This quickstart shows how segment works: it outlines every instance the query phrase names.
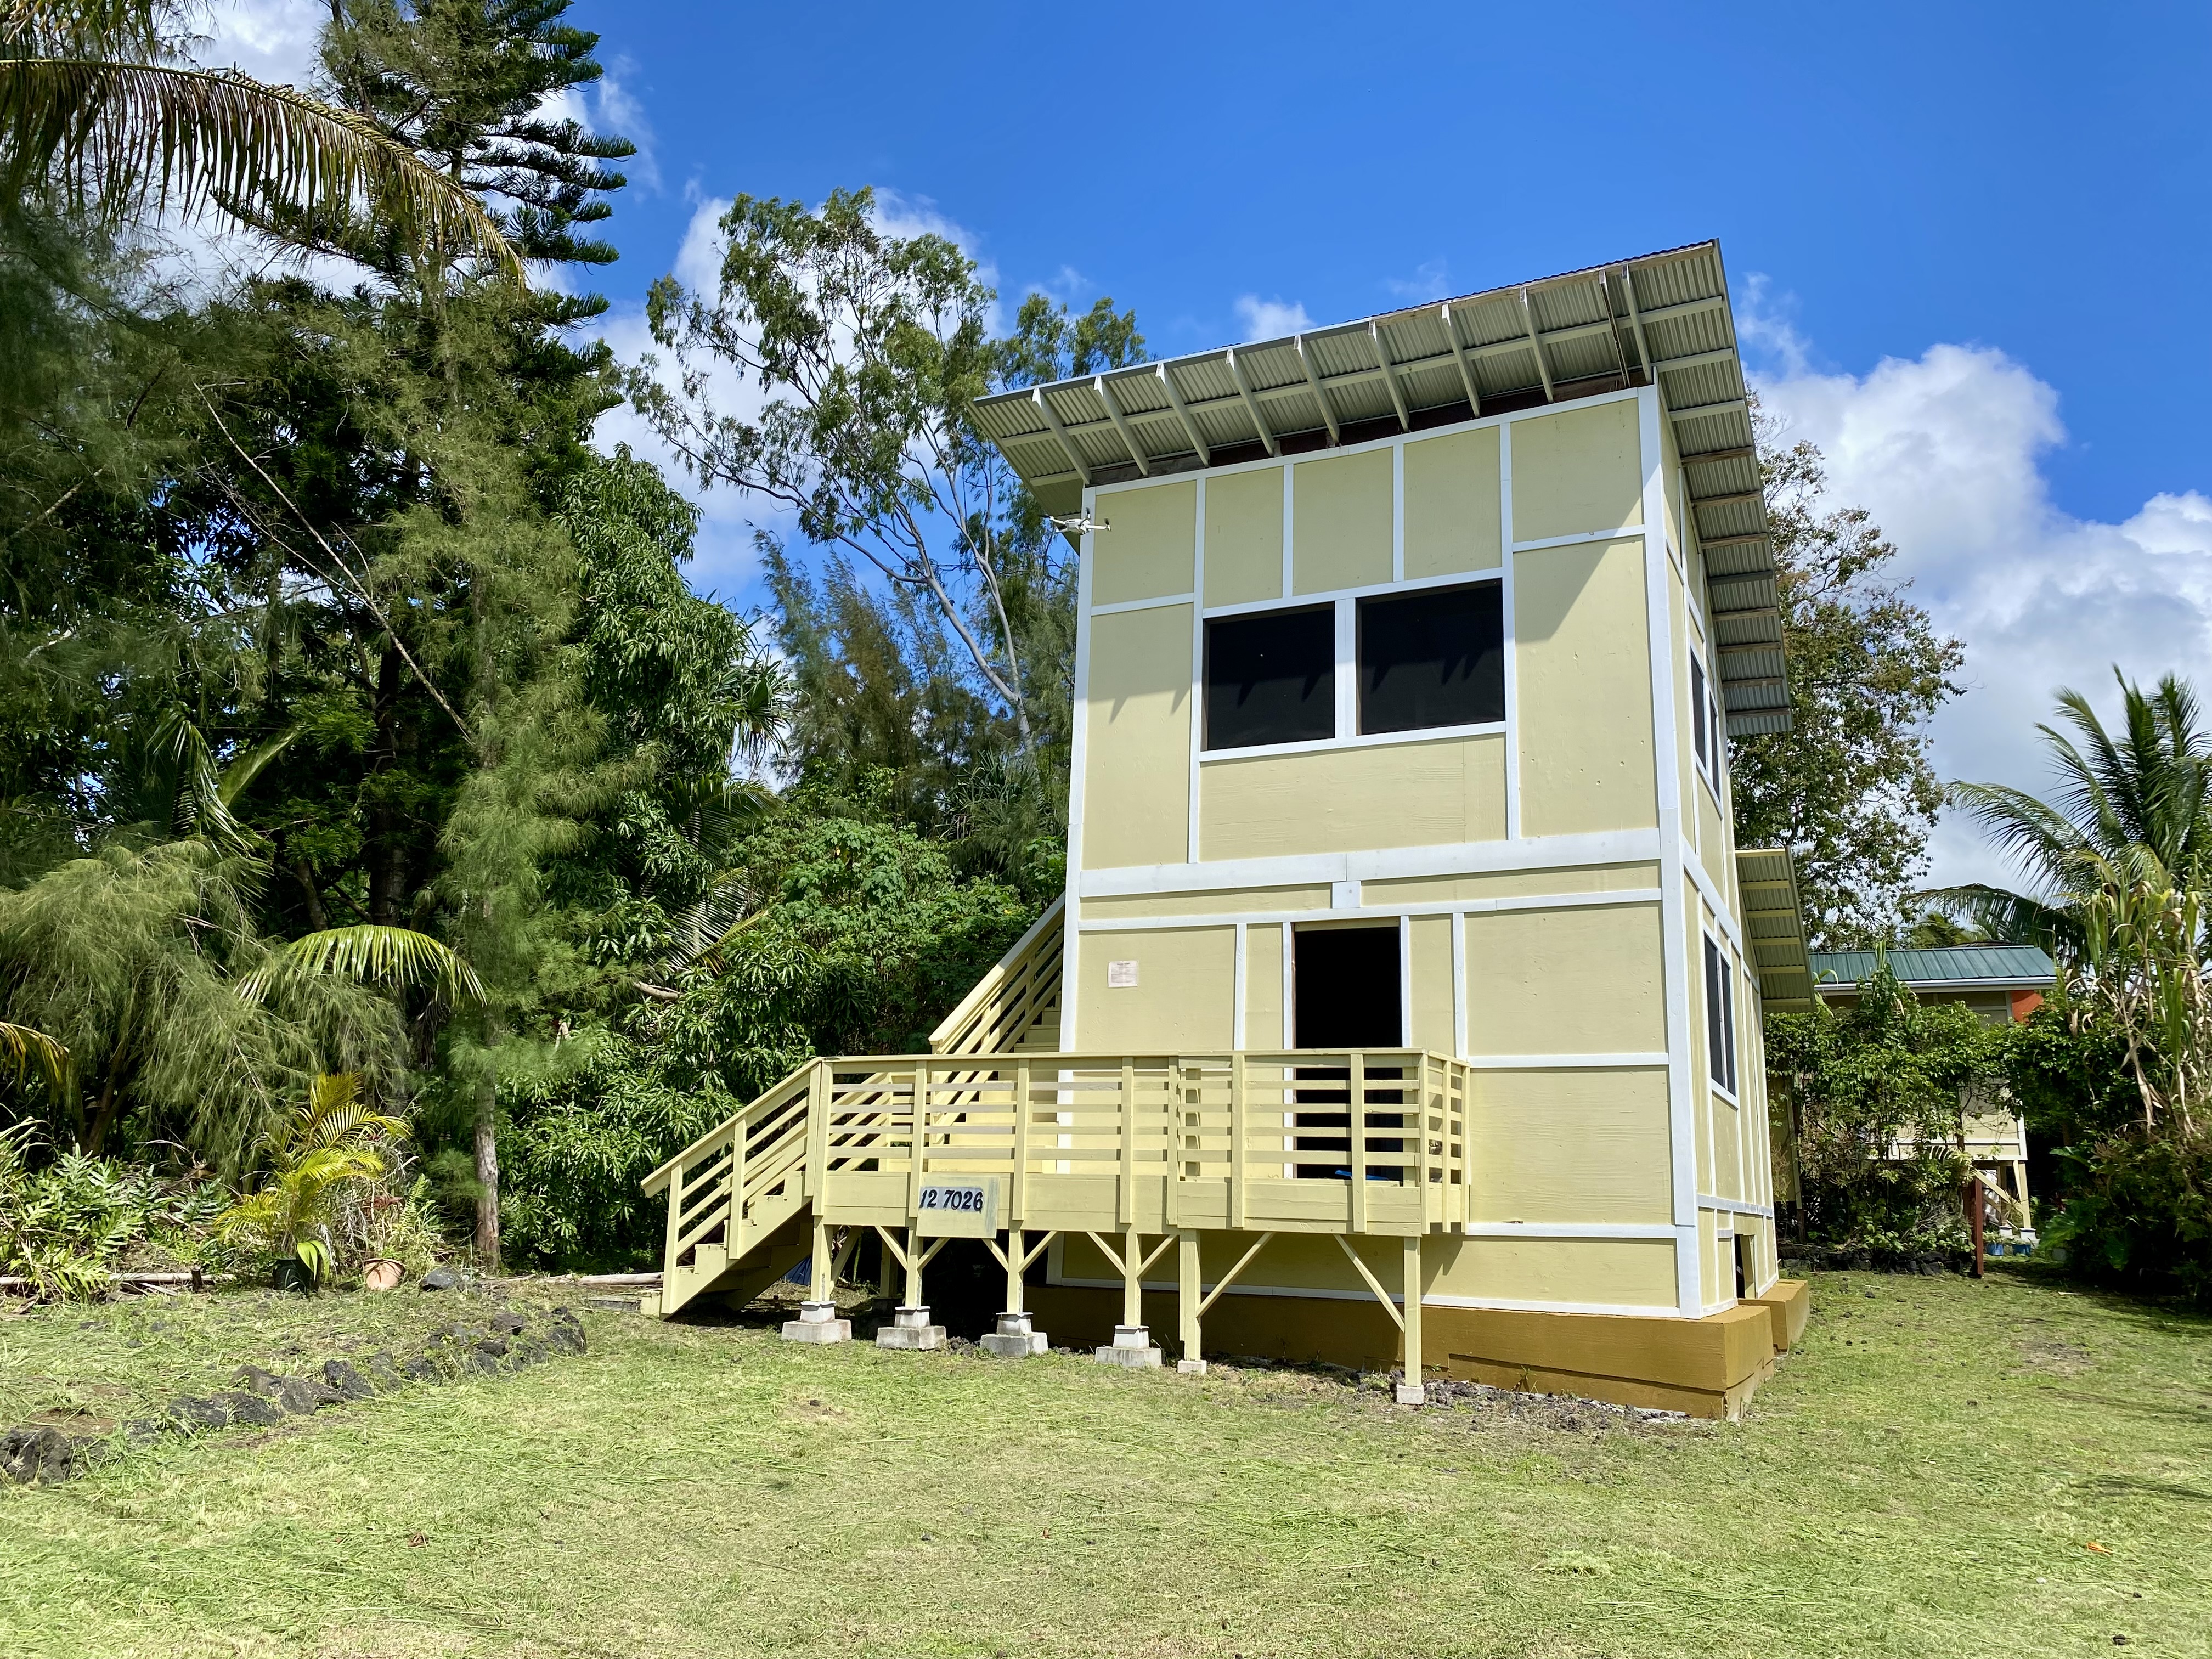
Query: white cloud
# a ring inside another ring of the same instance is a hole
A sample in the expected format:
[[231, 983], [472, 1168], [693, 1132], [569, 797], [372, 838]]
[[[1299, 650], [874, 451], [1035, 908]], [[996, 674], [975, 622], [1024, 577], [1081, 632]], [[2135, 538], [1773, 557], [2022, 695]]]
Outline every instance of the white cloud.
[[231, 0], [231, 3], [216, 5], [205, 15], [205, 33], [191, 54], [196, 62], [208, 66], [234, 66], [258, 79], [306, 88], [318, 70], [317, 45], [320, 31], [329, 15], [326, 8], [307, 0]]
[[[1787, 439], [1809, 438], [1826, 455], [1832, 502], [1863, 505], [1901, 550], [1895, 568], [1914, 580], [1913, 596], [1966, 647], [1966, 693], [1940, 713], [1932, 729], [1935, 763], [1943, 778], [1997, 781], [2041, 792], [2051, 782], [2033, 727], [2051, 718], [2054, 690], [2065, 685], [2085, 692], [2109, 721], [2119, 702], [2112, 668], [2145, 682], [2172, 671], [2212, 687], [2203, 666], [2212, 650], [2212, 500], [2197, 488], [2161, 492], [2119, 524], [2077, 518], [2053, 501], [2042, 459], [2066, 440], [2057, 391], [1999, 349], [1937, 343], [1913, 360], [1887, 358], [1863, 375], [1814, 371], [1808, 345], [1792, 328], [1765, 318], [1754, 300], [1738, 318], [1745, 337], [1780, 359], [1779, 372], [1759, 380], [1764, 404], [1787, 422]], [[1934, 881], [2014, 880], [1969, 822], [1949, 814], [1933, 839]]]
[[1237, 298], [1233, 306], [1244, 340], [1254, 341], [1277, 338], [1310, 329], [1314, 323], [1300, 302], [1285, 302], [1279, 298], [1262, 301], [1256, 295], [1248, 294]]
[[1446, 262], [1440, 258], [1425, 263], [1417, 267], [1410, 278], [1385, 278], [1382, 285], [1386, 292], [1409, 304], [1423, 304], [1446, 297], [1449, 291]]

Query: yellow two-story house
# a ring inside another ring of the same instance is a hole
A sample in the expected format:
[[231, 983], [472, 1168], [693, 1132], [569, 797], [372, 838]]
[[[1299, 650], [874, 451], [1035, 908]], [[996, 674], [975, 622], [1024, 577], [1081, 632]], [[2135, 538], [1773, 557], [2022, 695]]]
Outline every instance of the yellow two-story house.
[[819, 1061], [727, 1133], [735, 1176], [705, 1141], [669, 1167], [671, 1282], [724, 1288], [739, 1252], [811, 1200], [819, 1310], [837, 1218], [880, 1230], [917, 1303], [938, 1205], [958, 1201], [1007, 1269], [1009, 1310], [1115, 1358], [1178, 1329], [1183, 1351], [1327, 1359], [1587, 1395], [1711, 1413], [1735, 1410], [1802, 1325], [1802, 1287], [1778, 1280], [1760, 1027], [1761, 995], [1807, 995], [1804, 947], [1787, 854], [1735, 848], [1727, 744], [1788, 720], [1771, 549], [1720, 250], [1710, 242], [1324, 329], [986, 398], [978, 421], [1081, 551], [1066, 897], [937, 1034], [938, 1056]]

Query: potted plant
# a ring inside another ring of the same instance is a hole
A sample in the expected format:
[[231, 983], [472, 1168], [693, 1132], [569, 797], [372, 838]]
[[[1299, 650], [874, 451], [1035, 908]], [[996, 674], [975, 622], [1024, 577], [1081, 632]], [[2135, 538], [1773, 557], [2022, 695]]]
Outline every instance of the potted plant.
[[281, 1119], [256, 1147], [270, 1165], [260, 1188], [237, 1199], [219, 1224], [225, 1239], [255, 1244], [272, 1255], [272, 1283], [280, 1290], [313, 1291], [329, 1280], [334, 1263], [329, 1229], [343, 1190], [349, 1183], [375, 1179], [386, 1167], [375, 1140], [404, 1134], [404, 1123], [374, 1111], [360, 1100], [357, 1073], [325, 1074], [315, 1078], [307, 1102]]

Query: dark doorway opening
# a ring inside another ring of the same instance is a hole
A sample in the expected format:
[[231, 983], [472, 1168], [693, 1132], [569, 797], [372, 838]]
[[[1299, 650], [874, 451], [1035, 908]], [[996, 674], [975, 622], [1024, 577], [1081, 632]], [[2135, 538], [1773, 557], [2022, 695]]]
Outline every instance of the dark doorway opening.
[[[1399, 927], [1391, 926], [1299, 929], [1294, 932], [1294, 1042], [1297, 1048], [1391, 1049], [1404, 1042]], [[1350, 1179], [1352, 1172], [1352, 1109], [1348, 1068], [1341, 1066], [1298, 1067], [1294, 1145], [1300, 1156], [1295, 1172], [1299, 1178]], [[1402, 1113], [1374, 1111], [1374, 1106], [1402, 1103], [1402, 1092], [1371, 1085], [1403, 1076], [1396, 1068], [1367, 1066], [1367, 1109], [1362, 1114], [1370, 1180], [1401, 1179], [1401, 1166], [1374, 1162], [1375, 1158], [1403, 1152], [1401, 1139], [1376, 1137], [1374, 1131], [1402, 1129]]]
[[1751, 1285], [1755, 1280], [1755, 1266], [1753, 1255], [1754, 1240], [1747, 1235], [1737, 1234], [1733, 1239], [1735, 1271], [1735, 1296], [1739, 1300], [1747, 1295]]

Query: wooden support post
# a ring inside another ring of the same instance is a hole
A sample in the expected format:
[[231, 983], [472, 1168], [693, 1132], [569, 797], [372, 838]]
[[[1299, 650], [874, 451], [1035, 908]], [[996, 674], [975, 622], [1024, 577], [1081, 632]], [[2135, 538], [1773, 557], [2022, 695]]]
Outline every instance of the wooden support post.
[[[1133, 1252], [1135, 1235], [1134, 1231], [1136, 1101], [1137, 1083], [1133, 1059], [1125, 1059], [1121, 1066], [1120, 1115], [1121, 1149], [1117, 1222], [1129, 1229], [1131, 1247]], [[1133, 1312], [1127, 1323], [1140, 1322]]]
[[1026, 1263], [1024, 1250], [1025, 1237], [1023, 1230], [1018, 1227], [1008, 1230], [1005, 1264], [1007, 1276], [1006, 1297], [1002, 1311], [1016, 1314], [1024, 1311], [1023, 1272]]
[[834, 1301], [834, 1266], [830, 1251], [829, 1228], [817, 1197], [812, 1224], [812, 1237], [808, 1300], [817, 1304]]
[[1364, 1054], [1354, 1053], [1349, 1056], [1347, 1124], [1349, 1137], [1349, 1167], [1351, 1181], [1351, 1231], [1357, 1235], [1368, 1231], [1367, 1153]]
[[1231, 1054], [1230, 1079], [1230, 1132], [1229, 1196], [1231, 1229], [1243, 1231], [1247, 1216], [1244, 1172], [1248, 1146], [1246, 1064], [1244, 1052], [1240, 1049]]
[[925, 1259], [920, 1251], [915, 1229], [910, 1226], [907, 1230], [904, 1256], [905, 1277], [905, 1292], [902, 1305], [910, 1308], [923, 1305], [923, 1269]]
[[1401, 1404], [1425, 1404], [1422, 1303], [1423, 1291], [1422, 1258], [1423, 1235], [1416, 1234], [1405, 1237], [1403, 1260], [1404, 1285], [1401, 1322], [1403, 1381], [1396, 1394]]
[[1033, 1110], [1031, 1066], [1025, 1058], [1016, 1063], [1014, 1083], [1013, 1166], [1010, 1184], [1008, 1220], [1017, 1227], [1025, 1221], [1030, 1143], [1030, 1122]]
[[1124, 1273], [1124, 1316], [1121, 1322], [1124, 1326], [1135, 1327], [1144, 1323], [1141, 1304], [1141, 1279], [1142, 1263], [1138, 1228], [1133, 1220], [1127, 1226], [1121, 1261]]
[[1179, 1337], [1182, 1351], [1179, 1370], [1202, 1374], [1204, 1365], [1200, 1328], [1201, 1298], [1200, 1235], [1196, 1231], [1186, 1229], [1178, 1232], [1178, 1296]]
[[[684, 1189], [684, 1169], [680, 1158], [672, 1170], [667, 1189], [668, 1207], [664, 1257], [664, 1275], [668, 1290], [673, 1291], [678, 1269], [677, 1261]], [[665, 1297], [665, 1305], [673, 1306], [673, 1297]]]
[[823, 1204], [827, 1173], [830, 1090], [828, 1062], [818, 1059], [812, 1065], [808, 1082], [807, 1162], [807, 1191], [814, 1200], [817, 1215]]

